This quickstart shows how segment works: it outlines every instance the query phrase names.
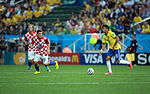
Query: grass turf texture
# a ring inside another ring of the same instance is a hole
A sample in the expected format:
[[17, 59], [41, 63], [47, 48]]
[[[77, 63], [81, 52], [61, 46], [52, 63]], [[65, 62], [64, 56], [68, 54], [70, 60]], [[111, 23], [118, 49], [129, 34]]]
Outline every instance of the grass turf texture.
[[[34, 74], [35, 70], [33, 65], [31, 72], [27, 72], [28, 65], [0, 65], [0, 94], [150, 94], [150, 66], [138, 66], [133, 68], [133, 70], [129, 70], [128, 66], [120, 65], [113, 65], [112, 67], [113, 71], [113, 75], [104, 75], [105, 72], [107, 72], [107, 67], [104, 65], [60, 65], [60, 69], [56, 70], [54, 66], [49, 66], [52, 72], [48, 73], [43, 65], [40, 66], [40, 71], [41, 73], [37, 75]], [[94, 75], [87, 75], [87, 68], [92, 67], [95, 71]]]

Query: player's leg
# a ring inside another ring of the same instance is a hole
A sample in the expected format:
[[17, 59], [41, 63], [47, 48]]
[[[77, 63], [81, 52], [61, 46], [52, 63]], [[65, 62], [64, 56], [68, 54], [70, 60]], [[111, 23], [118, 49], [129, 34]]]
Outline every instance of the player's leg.
[[48, 66], [49, 64], [48, 60], [48, 56], [49, 55], [45, 56], [43, 54], [42, 61], [45, 66], [45, 67], [48, 72], [52, 72], [51, 71]]
[[40, 73], [39, 69], [39, 65], [38, 62], [35, 62], [35, 66], [36, 72], [33, 74], [39, 74]]
[[49, 72], [51, 72], [51, 71], [48, 66], [49, 65], [45, 65], [46, 70]]
[[112, 49], [109, 49], [108, 54], [107, 52], [106, 62], [108, 70], [108, 73], [105, 73], [105, 75], [111, 75], [112, 73], [111, 65], [110, 60], [113, 55], [113, 53]]
[[117, 50], [115, 50], [116, 62], [120, 64], [125, 64], [129, 65], [130, 69], [132, 69], [132, 65], [129, 61], [125, 60], [120, 60], [121, 58], [121, 54], [120, 56], [121, 49]]
[[34, 52], [32, 51], [28, 51], [28, 67], [29, 65], [28, 71], [30, 71], [32, 67], [32, 62], [34, 58]]
[[58, 68], [59, 70], [59, 66], [57, 61], [54, 62], [50, 61], [49, 60], [49, 65], [55, 65], [57, 70]]
[[99, 51], [102, 47], [102, 42], [99, 38], [100, 47], [99, 45]]
[[135, 53], [131, 53], [133, 54], [133, 58], [132, 65], [136, 66], [136, 61], [135, 61], [137, 54]]
[[39, 74], [40, 73], [38, 61], [40, 60], [40, 55], [36, 54], [34, 58], [35, 66], [36, 72], [33, 74]]
[[105, 73], [105, 75], [111, 75], [112, 74], [111, 63], [110, 62], [111, 56], [107, 56], [106, 61], [106, 62], [108, 69], [108, 73]]

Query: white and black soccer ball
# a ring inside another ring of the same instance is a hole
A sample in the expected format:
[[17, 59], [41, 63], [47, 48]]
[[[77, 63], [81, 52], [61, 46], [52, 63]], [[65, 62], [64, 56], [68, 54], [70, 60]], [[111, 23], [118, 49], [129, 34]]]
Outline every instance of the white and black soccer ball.
[[90, 75], [93, 75], [94, 73], [94, 69], [92, 68], [88, 68], [87, 72], [89, 76]]

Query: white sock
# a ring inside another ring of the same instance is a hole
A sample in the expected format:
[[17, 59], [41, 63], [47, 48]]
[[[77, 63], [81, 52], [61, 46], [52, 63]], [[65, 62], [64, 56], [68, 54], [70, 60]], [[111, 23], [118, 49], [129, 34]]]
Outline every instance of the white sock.
[[125, 60], [120, 60], [120, 64], [130, 64], [130, 62]]
[[111, 72], [112, 73], [110, 60], [108, 61], [106, 61], [109, 72]]

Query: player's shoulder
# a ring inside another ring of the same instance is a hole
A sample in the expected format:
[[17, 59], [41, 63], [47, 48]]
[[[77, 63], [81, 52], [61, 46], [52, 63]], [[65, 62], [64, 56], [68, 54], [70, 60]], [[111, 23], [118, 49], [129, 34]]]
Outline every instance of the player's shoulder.
[[37, 36], [37, 33], [35, 32], [32, 33], [34, 34], [32, 35]]
[[110, 30], [108, 31], [108, 35], [112, 36], [116, 36], [116, 34]]
[[137, 42], [137, 40], [133, 40], [130, 42]]
[[46, 36], [42, 36], [43, 38], [48, 39]]
[[48, 39], [48, 38], [44, 36], [40, 37], [45, 40]]
[[108, 34], [115, 34], [110, 30], [109, 29]]
[[107, 36], [106, 34], [103, 34], [103, 38]]
[[38, 34], [35, 32], [33, 32], [33, 34]]

